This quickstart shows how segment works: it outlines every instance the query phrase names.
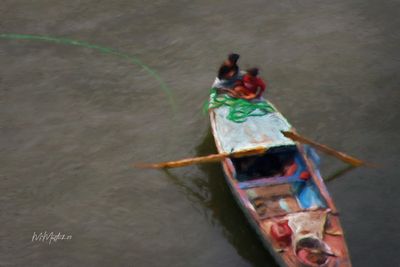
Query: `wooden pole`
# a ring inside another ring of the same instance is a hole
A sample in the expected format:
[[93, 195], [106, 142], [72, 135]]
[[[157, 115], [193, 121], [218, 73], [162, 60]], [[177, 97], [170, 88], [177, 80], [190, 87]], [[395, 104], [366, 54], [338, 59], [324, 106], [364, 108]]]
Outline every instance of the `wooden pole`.
[[156, 169], [165, 168], [173, 168], [186, 166], [196, 164], [214, 162], [220, 161], [228, 157], [235, 157], [235, 158], [262, 154], [266, 152], [266, 148], [262, 147], [253, 148], [248, 150], [244, 150], [236, 152], [231, 153], [227, 153], [213, 154], [205, 156], [189, 158], [179, 160], [175, 161], [171, 161], [155, 163], [138, 163], [134, 164], [134, 167], [139, 168], [152, 168]]
[[359, 159], [353, 157], [342, 152], [336, 150], [325, 145], [316, 142], [306, 138], [294, 132], [290, 131], [282, 131], [282, 134], [286, 137], [298, 142], [311, 145], [319, 150], [335, 157], [339, 159], [356, 167], [364, 165], [368, 165], [365, 162]]

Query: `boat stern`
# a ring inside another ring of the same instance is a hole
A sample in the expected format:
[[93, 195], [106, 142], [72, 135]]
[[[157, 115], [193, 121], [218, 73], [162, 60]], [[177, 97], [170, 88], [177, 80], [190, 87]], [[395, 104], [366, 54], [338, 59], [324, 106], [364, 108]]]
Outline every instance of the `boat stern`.
[[316, 210], [290, 214], [281, 217], [267, 218], [261, 222], [262, 233], [269, 244], [287, 266], [307, 266], [314, 267], [318, 266], [331, 267], [347, 267], [351, 266], [350, 258], [340, 223], [337, 215], [330, 214], [329, 210]]

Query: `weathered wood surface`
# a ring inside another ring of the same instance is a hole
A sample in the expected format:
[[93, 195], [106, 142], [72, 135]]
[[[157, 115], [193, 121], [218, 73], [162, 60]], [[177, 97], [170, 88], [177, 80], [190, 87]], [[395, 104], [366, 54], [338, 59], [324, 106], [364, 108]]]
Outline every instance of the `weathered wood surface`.
[[291, 125], [287, 121], [279, 112], [273, 112], [264, 116], [260, 116], [248, 117], [246, 121], [241, 123], [237, 123], [229, 120], [227, 118], [229, 107], [223, 106], [212, 110], [215, 122], [214, 134], [220, 142], [220, 153], [228, 153], [246, 150], [256, 147], [272, 147], [286, 145], [291, 145], [295, 144], [292, 140], [284, 136], [281, 131], [288, 131], [291, 129]]

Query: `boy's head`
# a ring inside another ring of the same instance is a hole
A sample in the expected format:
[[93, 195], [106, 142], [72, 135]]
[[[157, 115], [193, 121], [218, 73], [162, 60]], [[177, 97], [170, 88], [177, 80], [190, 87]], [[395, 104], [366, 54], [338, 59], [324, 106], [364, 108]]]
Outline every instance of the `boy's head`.
[[258, 76], [259, 72], [259, 69], [257, 68], [251, 68], [247, 70], [247, 74], [248, 74], [253, 77], [254, 77]]
[[235, 71], [234, 70], [233, 71], [231, 67], [225, 65], [221, 67], [218, 74], [218, 78], [221, 79], [230, 79], [235, 75]]
[[240, 57], [240, 55], [235, 53], [232, 53], [228, 55], [228, 60], [231, 64], [235, 65], [239, 59]]

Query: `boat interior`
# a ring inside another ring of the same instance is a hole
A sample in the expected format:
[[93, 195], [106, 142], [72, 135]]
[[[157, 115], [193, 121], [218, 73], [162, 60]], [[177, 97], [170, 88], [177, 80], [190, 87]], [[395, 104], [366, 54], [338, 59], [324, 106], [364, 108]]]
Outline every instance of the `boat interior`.
[[[313, 181], [302, 156], [299, 152], [297, 146], [285, 146], [270, 148], [268, 152], [260, 156], [251, 156], [231, 159], [235, 170], [235, 177], [238, 181], [239, 188], [245, 191], [248, 198], [261, 218], [277, 216], [309, 209], [325, 208], [326, 205], [317, 187]], [[311, 148], [307, 148], [307, 154], [317, 168], [318, 162], [315, 152]]]

